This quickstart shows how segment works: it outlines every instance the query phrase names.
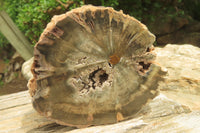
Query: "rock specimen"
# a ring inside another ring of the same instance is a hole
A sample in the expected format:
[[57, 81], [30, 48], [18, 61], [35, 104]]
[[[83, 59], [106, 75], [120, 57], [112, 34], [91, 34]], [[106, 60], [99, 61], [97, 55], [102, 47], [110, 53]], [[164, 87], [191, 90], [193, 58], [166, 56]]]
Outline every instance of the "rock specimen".
[[152, 45], [155, 39], [154, 35], [150, 33], [146, 27], [134, 18], [112, 9], [108, 7], [96, 7], [88, 5], [78, 8], [59, 16], [54, 16], [44, 31], [35, 47], [34, 54], [34, 61], [32, 67], [33, 77], [28, 84], [32, 98], [34, 108], [42, 115], [55, 120], [58, 124], [69, 125], [79, 127], [83, 127], [91, 125], [98, 125], [114, 123], [133, 117], [147, 102], [155, 97], [158, 93], [157, 89], [158, 83], [166, 72], [154, 63], [155, 55], [152, 51], [153, 47]]

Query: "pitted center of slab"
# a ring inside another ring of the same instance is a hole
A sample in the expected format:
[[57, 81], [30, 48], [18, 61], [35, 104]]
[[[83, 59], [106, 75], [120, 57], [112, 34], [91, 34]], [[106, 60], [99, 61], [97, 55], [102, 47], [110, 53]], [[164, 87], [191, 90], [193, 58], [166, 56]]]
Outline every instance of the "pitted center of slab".
[[107, 80], [109, 75], [106, 73], [106, 71], [101, 68], [98, 68], [98, 69], [94, 71], [91, 73], [90, 72], [89, 79], [91, 82], [92, 80], [92, 88], [94, 89], [97, 87], [95, 86], [100, 86]]
[[86, 67], [88, 68], [81, 71], [76, 75], [69, 80], [69, 83], [77, 90], [80, 95], [86, 95], [90, 93], [90, 92], [95, 93], [95, 91], [102, 91], [107, 89], [111, 87], [113, 80], [113, 74], [112, 76], [113, 70], [109, 65], [109, 64], [105, 62], [101, 65], [97, 65]]

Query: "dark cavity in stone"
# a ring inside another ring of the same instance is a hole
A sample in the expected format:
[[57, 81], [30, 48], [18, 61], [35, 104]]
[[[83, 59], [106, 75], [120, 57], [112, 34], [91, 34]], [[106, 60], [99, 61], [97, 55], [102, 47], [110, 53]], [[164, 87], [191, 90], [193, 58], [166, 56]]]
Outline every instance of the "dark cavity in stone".
[[106, 73], [106, 71], [101, 68], [97, 68], [99, 69], [93, 71], [93, 72], [89, 74], [89, 80], [93, 81], [92, 82], [92, 88], [95, 89], [96, 85], [95, 87], [95, 83], [98, 83], [96, 82], [100, 83], [101, 86], [106, 80], [107, 80], [109, 75]]

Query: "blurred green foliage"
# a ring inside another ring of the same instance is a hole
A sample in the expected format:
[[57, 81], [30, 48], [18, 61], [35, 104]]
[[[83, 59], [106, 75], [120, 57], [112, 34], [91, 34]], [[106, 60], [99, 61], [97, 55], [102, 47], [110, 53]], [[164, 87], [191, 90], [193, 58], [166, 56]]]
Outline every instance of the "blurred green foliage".
[[4, 85], [4, 83], [1, 79], [0, 82], [0, 87]]
[[[54, 0], [5, 0], [3, 4], [3, 8], [9, 15], [12, 19], [17, 25], [22, 32], [24, 32], [25, 36], [27, 36], [30, 41], [34, 44], [37, 42], [38, 38], [42, 32], [46, 25], [50, 20], [53, 15], [60, 14], [66, 12], [66, 10], [58, 1]], [[69, 10], [73, 8], [79, 7], [79, 6], [83, 5], [83, 2], [79, 0], [74, 0], [72, 4], [70, 4]], [[59, 1], [64, 3], [67, 0], [61, 0]], [[4, 41], [5, 40], [0, 40], [0, 41]], [[65, 3], [66, 5], [68, 4], [66, 3]]]
[[5, 45], [9, 43], [6, 38], [5, 38], [1, 32], [0, 33], [0, 47], [3, 48], [7, 46]]
[[[1, 10], [5, 10], [10, 16], [19, 28], [32, 43], [33, 45], [37, 42], [40, 35], [48, 22], [49, 22], [53, 15], [61, 14], [65, 12], [74, 8], [79, 7], [85, 4], [91, 4], [99, 6], [110, 6], [117, 10], [121, 10], [125, 13], [135, 17], [144, 23], [149, 21], [153, 21], [158, 18], [166, 15], [170, 17], [173, 17], [189, 15], [196, 19], [200, 19], [200, 14], [199, 10], [200, 4], [199, 0], [189, 0], [191, 1], [185, 0], [4, 0], [3, 5], [1, 5]], [[8, 43], [4, 37], [0, 33], [0, 47], [2, 47]]]
[[200, 0], [183, 0], [184, 6], [182, 6], [183, 10], [187, 12], [186, 13], [192, 17], [194, 19], [200, 21]]

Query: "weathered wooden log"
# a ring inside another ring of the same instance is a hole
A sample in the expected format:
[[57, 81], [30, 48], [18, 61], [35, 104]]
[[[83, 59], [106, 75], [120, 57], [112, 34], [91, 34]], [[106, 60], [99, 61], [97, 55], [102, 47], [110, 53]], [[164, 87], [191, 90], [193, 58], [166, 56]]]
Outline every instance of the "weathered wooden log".
[[149, 32], [145, 25], [144, 25], [134, 18], [116, 11], [109, 7], [97, 7], [89, 5], [78, 8], [59, 16], [54, 16], [44, 31], [35, 47], [34, 54], [34, 62], [32, 66], [33, 77], [28, 84], [34, 107], [40, 114], [52, 119], [60, 124], [81, 127], [92, 125], [98, 125], [114, 123], [133, 117], [148, 101], [152, 99], [158, 94], [157, 87], [158, 83], [166, 72], [159, 66], [154, 63], [155, 55], [153, 52], [153, 43], [155, 40], [155, 36]]

